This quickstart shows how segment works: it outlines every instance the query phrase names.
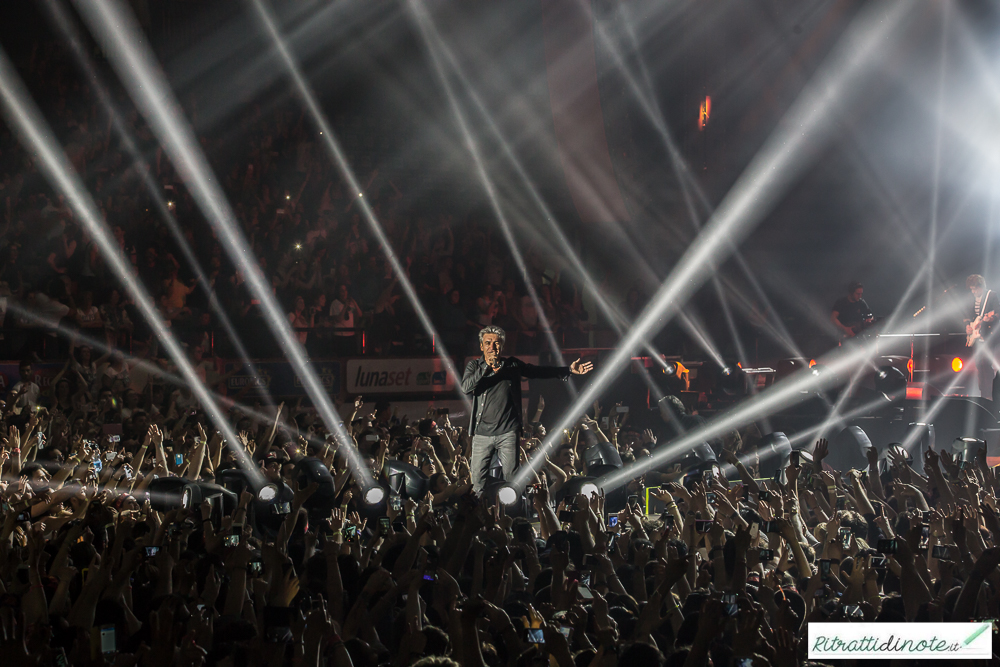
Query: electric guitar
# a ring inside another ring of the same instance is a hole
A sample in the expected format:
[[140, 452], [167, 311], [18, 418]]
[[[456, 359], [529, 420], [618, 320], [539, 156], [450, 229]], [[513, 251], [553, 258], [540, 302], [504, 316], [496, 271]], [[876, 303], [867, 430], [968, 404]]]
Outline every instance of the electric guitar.
[[981, 327], [984, 321], [987, 322], [991, 322], [996, 316], [995, 310], [988, 313], [982, 314], [970, 323], [971, 330], [969, 334], [968, 332], [966, 346], [970, 347], [978, 340], [983, 340], [981, 333]]
[[862, 319], [860, 323], [853, 325], [850, 328], [855, 336], [872, 326], [875, 322], [875, 316], [869, 312], [862, 315]]

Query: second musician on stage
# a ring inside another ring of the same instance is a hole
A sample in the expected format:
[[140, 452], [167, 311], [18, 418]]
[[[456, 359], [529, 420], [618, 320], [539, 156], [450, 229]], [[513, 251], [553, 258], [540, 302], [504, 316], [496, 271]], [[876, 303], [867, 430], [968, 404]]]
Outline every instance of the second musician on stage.
[[860, 282], [853, 282], [848, 286], [847, 295], [838, 299], [833, 306], [830, 319], [840, 332], [842, 339], [852, 338], [874, 322], [874, 318], [870, 308], [863, 298], [864, 288]]
[[997, 371], [995, 362], [996, 356], [992, 334], [1000, 314], [1000, 298], [993, 290], [987, 289], [984, 278], [980, 275], [974, 274], [967, 278], [966, 285], [974, 298], [965, 317], [967, 340], [967, 346], [974, 348], [974, 355], [977, 371], [980, 394], [984, 399], [994, 400], [994, 381]]

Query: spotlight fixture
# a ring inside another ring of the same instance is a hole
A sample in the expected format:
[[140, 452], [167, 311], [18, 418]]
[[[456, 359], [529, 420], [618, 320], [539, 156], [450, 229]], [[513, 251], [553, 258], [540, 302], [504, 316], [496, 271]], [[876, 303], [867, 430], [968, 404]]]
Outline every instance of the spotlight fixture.
[[905, 375], [898, 369], [890, 365], [886, 365], [878, 368], [874, 378], [875, 389], [884, 395], [888, 400], [894, 400], [905, 396], [907, 383]]
[[721, 367], [719, 378], [719, 389], [725, 394], [729, 396], [743, 396], [747, 394], [747, 376], [745, 372], [738, 363], [726, 363]]
[[371, 506], [381, 503], [385, 498], [385, 491], [380, 485], [373, 485], [364, 491], [363, 498], [365, 503]]
[[597, 478], [592, 476], [577, 476], [569, 479], [560, 489], [556, 496], [557, 502], [565, 499], [572, 500], [579, 494], [585, 495], [589, 498], [591, 494], [600, 492], [600, 488], [596, 482]]
[[[272, 538], [276, 537], [284, 520], [291, 510], [291, 503], [294, 497], [294, 491], [286, 484], [268, 485], [259, 493], [256, 500], [251, 503], [247, 519], [254, 528], [255, 534]], [[265, 489], [273, 489], [274, 496], [270, 499], [260, 498]]]
[[757, 449], [760, 464], [759, 468], [762, 476], [772, 477], [776, 475], [784, 481], [784, 469], [789, 461], [792, 449], [791, 443], [784, 432], [777, 431], [764, 435], [762, 441], [758, 444]]
[[152, 509], [160, 512], [164, 512], [181, 507], [190, 507], [190, 492], [185, 499], [184, 494], [186, 488], [187, 480], [177, 477], [166, 477], [152, 480], [147, 489]]
[[256, 482], [248, 472], [240, 468], [228, 468], [217, 473], [216, 482], [238, 496], [245, 490], [250, 490], [255, 496], [258, 501], [267, 502], [273, 501], [278, 496], [278, 486], [273, 483], [268, 483], [262, 478]]
[[316, 483], [318, 487], [311, 497], [303, 505], [308, 509], [331, 510], [337, 507], [335, 482], [330, 472], [320, 459], [313, 457], [305, 457], [296, 462], [295, 473], [295, 479], [304, 486], [310, 483]]
[[973, 460], [978, 451], [979, 447], [985, 447], [986, 443], [983, 440], [971, 437], [958, 437], [952, 443], [952, 449], [956, 456], [961, 456], [961, 461], [967, 461]]
[[823, 462], [836, 470], [843, 470], [856, 469], [863, 470], [867, 468], [867, 451], [873, 445], [867, 433], [859, 426], [853, 425], [845, 428], [830, 440], [828, 457]]
[[480, 501], [485, 505], [490, 506], [498, 503], [502, 505], [504, 513], [508, 516], [515, 517], [521, 516], [526, 517], [530, 516], [532, 504], [527, 493], [519, 492], [517, 487], [512, 483], [499, 479], [487, 481], [480, 495]]
[[909, 432], [904, 442], [909, 445], [908, 451], [914, 452], [913, 457], [913, 467], [918, 473], [923, 474], [924, 470], [923, 466], [924, 454], [926, 451], [935, 449], [935, 443], [936, 433], [934, 424], [926, 422], [914, 422], [908, 424]]
[[213, 506], [213, 518], [233, 513], [238, 503], [238, 498], [235, 493], [219, 485], [206, 482], [188, 480], [184, 478], [174, 477], [154, 479], [147, 488], [150, 499], [151, 507], [157, 511], [164, 512], [179, 508], [186, 509], [194, 509], [207, 499]]
[[404, 498], [415, 499], [422, 499], [429, 489], [429, 479], [423, 472], [414, 466], [398, 460], [387, 460], [385, 466], [385, 475], [389, 482], [390, 491]]
[[590, 436], [589, 438], [593, 443], [583, 451], [583, 457], [586, 467], [586, 471], [589, 476], [598, 477], [614, 470], [621, 468], [623, 464], [619, 453], [612, 443], [599, 440]]
[[890, 452], [895, 455], [900, 456], [908, 463], [912, 463], [913, 457], [903, 446], [900, 442], [889, 443], [886, 449], [886, 457]]
[[503, 505], [511, 505], [518, 501], [519, 495], [514, 487], [506, 484], [501, 486], [497, 492], [497, 497]]

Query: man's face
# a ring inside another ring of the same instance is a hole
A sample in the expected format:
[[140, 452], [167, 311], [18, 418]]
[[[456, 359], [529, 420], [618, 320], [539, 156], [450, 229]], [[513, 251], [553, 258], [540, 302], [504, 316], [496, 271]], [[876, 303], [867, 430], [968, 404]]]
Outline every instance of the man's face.
[[575, 463], [575, 451], [571, 448], [567, 447], [558, 452], [555, 458], [555, 462], [559, 467], [573, 466]]
[[481, 344], [481, 349], [487, 361], [492, 361], [498, 358], [502, 350], [503, 345], [498, 335], [490, 333], [484, 335]]
[[862, 299], [863, 295], [863, 288], [858, 288], [851, 293], [850, 298], [852, 302], [856, 302]]
[[974, 298], [980, 298], [984, 294], [985, 290], [983, 286], [977, 286], [970, 288], [970, 290]]
[[265, 475], [272, 481], [278, 481], [281, 477], [281, 470], [282, 462], [277, 459], [269, 459], [264, 466]]
[[32, 377], [32, 369], [30, 364], [22, 364], [20, 367], [20, 371], [21, 381], [26, 382], [31, 381]]

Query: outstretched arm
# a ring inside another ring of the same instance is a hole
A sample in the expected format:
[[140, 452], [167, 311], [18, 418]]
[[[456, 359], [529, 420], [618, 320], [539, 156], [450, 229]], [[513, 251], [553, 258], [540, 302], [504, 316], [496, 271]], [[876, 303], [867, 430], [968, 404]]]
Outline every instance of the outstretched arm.
[[522, 362], [519, 360], [514, 360], [519, 366], [520, 372], [522, 377], [530, 379], [549, 379], [553, 378], [566, 379], [572, 374], [581, 375], [588, 373], [594, 368], [592, 362], [583, 362], [578, 359], [568, 366], [538, 366]]

